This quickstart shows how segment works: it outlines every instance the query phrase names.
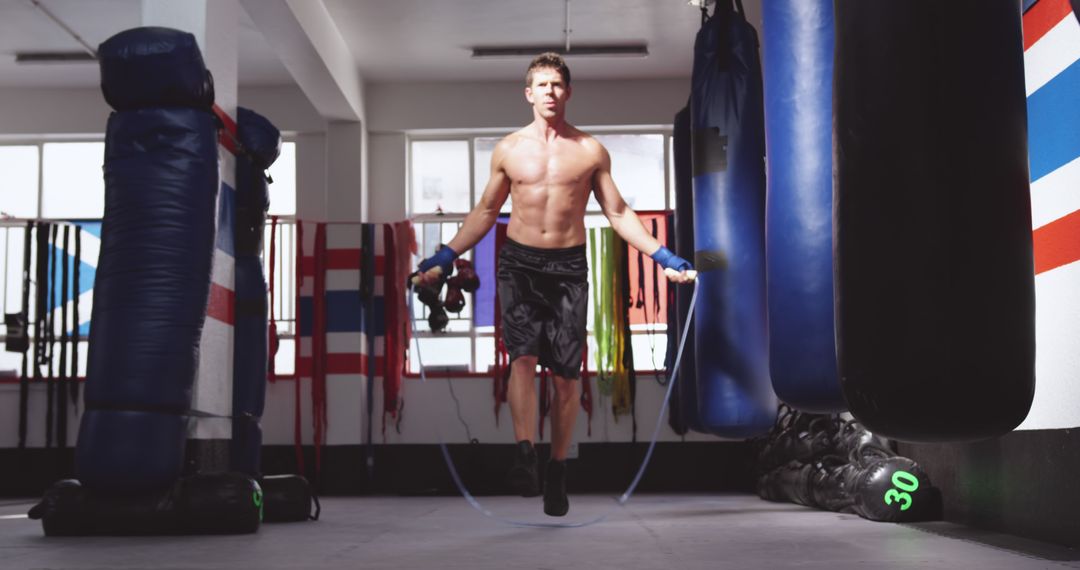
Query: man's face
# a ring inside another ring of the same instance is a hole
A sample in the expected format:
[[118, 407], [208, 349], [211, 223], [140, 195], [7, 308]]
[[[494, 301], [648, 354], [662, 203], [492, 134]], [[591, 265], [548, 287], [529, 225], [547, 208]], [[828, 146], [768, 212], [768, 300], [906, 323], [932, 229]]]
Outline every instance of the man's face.
[[561, 75], [556, 69], [548, 68], [540, 68], [533, 71], [532, 84], [525, 89], [526, 97], [540, 117], [544, 118], [561, 117], [565, 111], [565, 104], [570, 96], [570, 88], [565, 84]]

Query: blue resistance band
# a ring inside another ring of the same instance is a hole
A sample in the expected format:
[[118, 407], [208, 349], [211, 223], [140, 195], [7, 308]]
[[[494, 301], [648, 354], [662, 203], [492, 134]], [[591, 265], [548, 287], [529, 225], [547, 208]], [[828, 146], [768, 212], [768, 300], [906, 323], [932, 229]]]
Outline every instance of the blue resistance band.
[[[629, 501], [641, 479], [650, 461], [663, 422], [680, 366], [687, 334], [693, 317], [698, 291], [698, 281], [695, 280], [693, 292], [687, 317], [679, 344], [672, 375], [667, 385], [666, 391], [651, 438], [647, 452], [634, 478], [626, 490], [616, 501], [616, 505], [600, 516], [580, 522], [555, 522], [549, 523], [520, 521], [506, 518], [495, 514], [486, 508], [468, 491], [460, 477], [440, 433], [440, 449], [454, 482], [465, 499], [472, 507], [486, 517], [512, 526], [540, 528], [577, 528], [589, 526], [603, 521]], [[413, 306], [413, 295], [409, 295], [409, 313], [413, 336], [416, 343], [416, 348], [422, 382], [426, 384], [427, 380], [420, 351], [420, 340], [416, 334], [416, 324]]]

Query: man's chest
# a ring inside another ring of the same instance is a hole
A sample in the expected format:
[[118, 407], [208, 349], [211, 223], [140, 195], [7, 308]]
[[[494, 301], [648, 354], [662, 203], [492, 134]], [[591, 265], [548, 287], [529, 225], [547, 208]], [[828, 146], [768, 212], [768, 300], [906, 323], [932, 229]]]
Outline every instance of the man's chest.
[[515, 185], [538, 185], [577, 186], [587, 185], [595, 172], [598, 162], [578, 145], [541, 146], [537, 145], [522, 145], [512, 151], [505, 164], [506, 173]]

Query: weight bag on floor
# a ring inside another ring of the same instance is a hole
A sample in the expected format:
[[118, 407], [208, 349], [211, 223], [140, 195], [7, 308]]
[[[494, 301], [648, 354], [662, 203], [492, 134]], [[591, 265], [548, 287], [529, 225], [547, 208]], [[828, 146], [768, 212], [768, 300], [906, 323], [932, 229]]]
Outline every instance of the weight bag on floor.
[[817, 413], [833, 413], [845, 410], [836, 364], [833, 293], [832, 234], [832, 132], [833, 0], [776, 0], [763, 3], [764, 54], [763, 58], [768, 175], [766, 226], [770, 374], [774, 390], [781, 400], [799, 410]]
[[969, 440], [1000, 435], [1014, 429], [1026, 416], [1034, 393], [1034, 281], [1026, 129], [1025, 84], [1020, 11], [1015, 0], [955, 0], [936, 2], [838, 0], [836, 4], [835, 115], [835, 252], [838, 358], [842, 388], [851, 413], [872, 432], [899, 440], [923, 442]]
[[84, 486], [96, 492], [130, 495], [167, 489], [181, 473], [186, 423], [198, 358], [198, 345], [209, 293], [218, 174], [217, 121], [212, 114], [195, 109], [173, 108], [115, 112], [107, 125], [105, 157], [105, 201], [100, 253], [95, 281], [85, 395], [85, 404], [76, 453], [76, 474]]
[[177, 480], [172, 487], [153, 493], [121, 497], [95, 494], [75, 480], [60, 480], [46, 490], [41, 501], [27, 512], [29, 519], [41, 520], [45, 536], [213, 534], [245, 534], [257, 531], [260, 525], [263, 501], [259, 484], [242, 473], [229, 473], [196, 474]]
[[721, 2], [696, 36], [691, 103], [693, 174], [695, 267], [699, 272], [699, 290], [695, 318], [695, 347], [698, 411], [702, 425], [707, 432], [726, 437], [741, 438], [765, 433], [773, 426], [777, 405], [768, 374], [764, 230], [765, 216], [764, 126], [761, 75], [756, 32], [741, 12], [735, 12], [727, 2]]
[[236, 300], [233, 388], [233, 434], [230, 446], [230, 469], [258, 478], [260, 471], [262, 436], [259, 421], [264, 409], [268, 362], [268, 324], [267, 287], [262, 264], [263, 239], [266, 213], [269, 206], [267, 168], [279, 157], [281, 144], [280, 132], [264, 117], [244, 107], [239, 107], [237, 113], [237, 135], [242, 149], [236, 160], [235, 276]]
[[224, 472], [220, 473], [197, 474], [186, 477], [179, 482], [175, 509], [180, 529], [185, 533], [196, 534], [248, 534], [258, 531], [263, 516], [264, 498], [260, 485], [253, 479], [242, 473]]
[[264, 477], [261, 481], [261, 485], [264, 495], [264, 522], [298, 522], [318, 519], [320, 512], [319, 502], [306, 478], [298, 475], [274, 475]]

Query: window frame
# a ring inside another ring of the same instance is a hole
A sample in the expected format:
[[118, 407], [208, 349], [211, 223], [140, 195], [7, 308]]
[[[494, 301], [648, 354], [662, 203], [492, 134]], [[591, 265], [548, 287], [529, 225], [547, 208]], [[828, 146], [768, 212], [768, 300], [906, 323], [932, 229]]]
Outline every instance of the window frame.
[[[0, 147], [15, 146], [36, 148], [38, 160], [36, 208], [33, 217], [15, 217], [3, 218], [0, 226], [2, 230], [30, 220], [45, 222], [101, 222], [103, 218], [80, 218], [76, 217], [50, 218], [41, 217], [44, 200], [44, 145], [58, 143], [106, 143], [105, 133], [98, 134], [53, 136], [49, 135], [9, 137], [0, 137]], [[287, 263], [292, 272], [289, 280], [280, 268], [275, 279], [287, 287], [289, 295], [282, 295], [280, 289], [274, 292], [277, 296], [275, 321], [279, 324], [279, 338], [292, 341], [298, 351], [298, 338], [296, 333], [295, 280], [296, 260], [295, 225], [297, 217], [295, 211], [291, 215], [277, 214], [279, 237], [284, 238], [287, 226], [290, 238], [287, 249], [279, 245], [277, 253], [280, 262], [277, 266], [282, 267]], [[294, 173], [299, 163], [299, 143], [294, 133], [282, 133], [282, 142], [296, 145]], [[5, 249], [2, 254], [5, 284], [1, 287], [6, 299], [7, 288], [6, 284], [7, 272], [17, 270], [10, 262]], [[292, 185], [297, 196], [293, 206], [299, 205], [299, 175]], [[269, 249], [269, 241], [265, 241], [262, 256], [265, 268]], [[295, 371], [276, 376], [280, 379], [295, 378]], [[89, 341], [89, 337], [79, 334], [77, 340], [85, 346]], [[265, 238], [271, 227], [268, 222], [263, 230]], [[0, 336], [0, 343], [6, 339], [6, 330]], [[83, 359], [88, 352], [87, 348], [80, 351]], [[269, 299], [269, 289], [274, 284], [268, 284], [268, 303]], [[287, 309], [288, 317], [284, 314]]]
[[[476, 138], [503, 138], [516, 130], [491, 129], [455, 130], [450, 131], [414, 131], [405, 133], [406, 143], [406, 213], [415, 224], [436, 223], [457, 223], [459, 228], [468, 212], [418, 213], [413, 210], [414, 181], [413, 176], [413, 143], [431, 141], [463, 141], [467, 143], [467, 158], [469, 166], [469, 195], [471, 207], [475, 206], [483, 190], [477, 187]], [[490, 371], [477, 370], [477, 339], [494, 337], [494, 330], [480, 330], [472, 324], [474, 316], [459, 319], [469, 321], [468, 331], [447, 331], [436, 333], [426, 329], [427, 308], [417, 304], [420, 313], [416, 318], [417, 327], [413, 335], [418, 339], [433, 338], [468, 338], [470, 342], [469, 371], [445, 371], [446, 366], [427, 365], [423, 375], [430, 377], [490, 377]], [[592, 135], [662, 135], [664, 202], [666, 212], [674, 209], [673, 125], [654, 126], [624, 126], [584, 127], [580, 129]], [[632, 325], [631, 336], [662, 335], [668, 329], [658, 330], [658, 324], [645, 325]], [[419, 378], [422, 372], [412, 366], [412, 351], [408, 351], [405, 364], [405, 378]], [[419, 255], [414, 256], [414, 263], [423, 257], [423, 230], [417, 231]], [[587, 342], [592, 346], [596, 345], [590, 321], [587, 325]], [[585, 214], [587, 218], [604, 217], [599, 209], [588, 209]], [[635, 372], [646, 375], [661, 373], [664, 369], [643, 369]], [[472, 249], [464, 255], [471, 260], [473, 255]]]

